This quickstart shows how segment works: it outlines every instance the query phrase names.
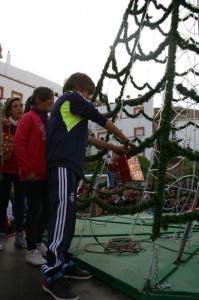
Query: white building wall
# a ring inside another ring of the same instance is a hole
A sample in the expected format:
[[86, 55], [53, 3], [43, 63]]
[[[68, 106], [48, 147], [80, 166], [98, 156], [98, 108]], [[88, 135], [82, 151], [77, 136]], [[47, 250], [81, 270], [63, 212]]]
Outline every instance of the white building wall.
[[[13, 66], [9, 64], [10, 60], [6, 60], [8, 61], [5, 63], [1, 61], [0, 62], [0, 90], [1, 94], [0, 94], [2, 102], [4, 102], [7, 98], [12, 97], [14, 91], [20, 95], [21, 93], [21, 98], [23, 102], [24, 103], [25, 103], [28, 97], [32, 95], [33, 91], [36, 87], [43, 86], [45, 86], [53, 90], [56, 94], [60, 96], [62, 93], [62, 87], [56, 83], [32, 73], [31, 72], [22, 70]], [[56, 99], [58, 97], [55, 97], [55, 101]]]
[[[184, 148], [190, 147], [191, 149], [199, 151], [199, 128], [195, 127], [197, 126], [190, 125], [178, 131], [176, 131], [176, 136], [177, 140], [181, 140], [179, 143], [180, 146]], [[185, 125], [186, 122], [191, 121], [197, 125], [198, 127], [199, 125], [199, 119], [191, 120], [179, 120], [175, 121], [175, 126], [176, 128], [180, 128]]]

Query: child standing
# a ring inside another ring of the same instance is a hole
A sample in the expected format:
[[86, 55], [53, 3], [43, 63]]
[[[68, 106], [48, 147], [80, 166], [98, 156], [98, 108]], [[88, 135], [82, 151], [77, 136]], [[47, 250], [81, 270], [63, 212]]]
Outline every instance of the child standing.
[[25, 192], [28, 207], [26, 217], [26, 234], [28, 250], [26, 256], [26, 261], [34, 265], [41, 265], [46, 262], [42, 255], [44, 250], [41, 243], [44, 232], [47, 226], [49, 215], [49, 207], [47, 183], [46, 172], [46, 130], [48, 123], [48, 114], [51, 110], [54, 102], [54, 98], [53, 91], [46, 87], [37, 87], [33, 93], [31, 103], [32, 107], [31, 110], [23, 115], [18, 126], [14, 141], [14, 150], [19, 166], [19, 170], [20, 178], [24, 185]]
[[126, 152], [124, 148], [113, 145], [96, 139], [92, 137], [88, 138], [88, 120], [95, 122], [117, 136], [124, 145], [133, 145], [113, 123], [100, 113], [89, 100], [96, 87], [90, 77], [82, 73], [75, 73], [69, 77], [64, 86], [63, 90], [64, 94], [57, 100], [52, 110], [48, 129], [47, 146], [47, 164], [48, 170], [49, 198], [51, 210], [51, 215], [48, 230], [48, 241], [47, 264], [42, 265], [42, 270], [44, 274], [43, 289], [56, 299], [66, 299], [75, 300], [79, 298], [73, 291], [64, 278], [89, 279], [92, 275], [88, 272], [77, 267], [74, 262], [74, 259], [68, 251], [75, 231], [76, 213], [76, 197], [78, 182], [82, 175], [84, 161], [87, 143], [94, 145], [99, 148], [109, 149], [117, 152], [121, 151]]
[[[3, 154], [2, 161], [0, 161], [0, 171], [2, 178], [0, 181], [0, 250], [4, 249], [5, 238], [6, 232], [6, 217], [7, 209], [10, 198], [12, 187], [14, 192], [14, 206], [15, 228], [15, 245], [23, 248], [27, 247], [26, 241], [23, 234], [24, 226], [24, 191], [23, 186], [20, 181], [19, 175], [19, 170], [15, 155], [14, 155], [12, 147], [13, 141], [19, 121], [22, 116], [23, 112], [23, 105], [21, 99], [17, 97], [12, 97], [7, 100], [5, 108], [5, 117], [2, 121], [2, 127], [3, 139], [2, 150]], [[8, 143], [8, 139], [10, 142]]]

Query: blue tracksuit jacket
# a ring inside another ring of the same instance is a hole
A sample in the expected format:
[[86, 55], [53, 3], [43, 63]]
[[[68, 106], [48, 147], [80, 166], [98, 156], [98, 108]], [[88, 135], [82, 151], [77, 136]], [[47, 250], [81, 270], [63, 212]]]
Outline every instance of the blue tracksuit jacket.
[[107, 118], [101, 114], [99, 112], [92, 103], [88, 101], [80, 94], [76, 92], [71, 92], [69, 91], [62, 95], [55, 103], [51, 112], [47, 135], [47, 165], [49, 168], [56, 167], [64, 167], [74, 170], [79, 177], [81, 177], [85, 158], [85, 155], [88, 138], [88, 119], [98, 124], [103, 127], [106, 124]]

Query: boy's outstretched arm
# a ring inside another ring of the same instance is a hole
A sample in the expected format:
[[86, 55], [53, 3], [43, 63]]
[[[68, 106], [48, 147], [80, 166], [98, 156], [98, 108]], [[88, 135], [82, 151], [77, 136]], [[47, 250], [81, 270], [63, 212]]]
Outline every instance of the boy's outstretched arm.
[[129, 140], [122, 132], [121, 130], [114, 125], [112, 121], [108, 120], [107, 121], [104, 127], [108, 132], [112, 133], [120, 139], [121, 143], [122, 144], [126, 146], [130, 146], [131, 148], [135, 147], [134, 143]]
[[105, 149], [114, 151], [116, 153], [120, 152], [127, 153], [128, 153], [128, 147], [113, 145], [115, 144], [108, 143], [104, 141], [97, 139], [91, 136], [89, 136], [88, 139], [88, 143], [94, 146], [99, 149]]
[[102, 149], [106, 149], [111, 150], [115, 152], [121, 152], [128, 153], [129, 149], [130, 146], [131, 150], [134, 146], [135, 147], [134, 143], [129, 140], [121, 131], [121, 130], [114, 125], [112, 121], [108, 120], [107, 121], [104, 127], [108, 132], [112, 133], [120, 139], [122, 145], [124, 146], [117, 146], [113, 144], [105, 142], [101, 140], [95, 138], [89, 135], [88, 142], [98, 148]]

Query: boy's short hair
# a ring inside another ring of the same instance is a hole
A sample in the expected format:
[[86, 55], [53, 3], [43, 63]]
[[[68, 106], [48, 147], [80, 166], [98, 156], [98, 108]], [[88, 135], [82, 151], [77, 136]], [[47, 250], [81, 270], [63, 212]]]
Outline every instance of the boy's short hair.
[[88, 91], [91, 95], [94, 93], [95, 89], [95, 85], [91, 78], [87, 75], [83, 73], [78, 72], [73, 74], [72, 74], [66, 81], [63, 87], [63, 93], [68, 92], [66, 91], [77, 89], [81, 91]]

